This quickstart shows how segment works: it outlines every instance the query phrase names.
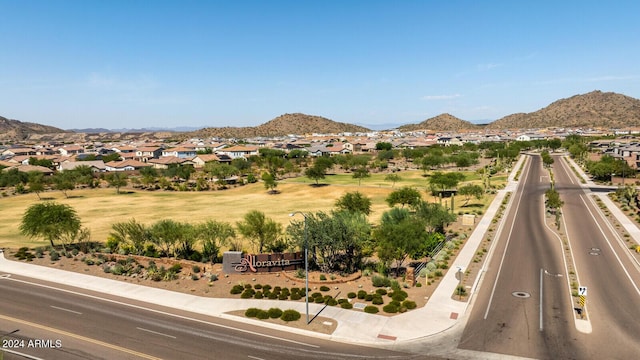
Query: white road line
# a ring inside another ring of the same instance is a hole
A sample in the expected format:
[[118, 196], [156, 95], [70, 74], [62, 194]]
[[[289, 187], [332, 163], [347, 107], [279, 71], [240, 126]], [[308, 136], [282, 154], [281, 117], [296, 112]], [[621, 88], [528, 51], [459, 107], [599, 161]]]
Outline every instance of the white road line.
[[[20, 352], [10, 349], [2, 349], [2, 352], [4, 352], [20, 356], [20, 357], [32, 360], [46, 360], [42, 358]], [[1, 356], [2, 354], [3, 353], [0, 353]], [[0, 357], [0, 358], [1, 359], [3, 357]]]
[[83, 315], [81, 314], [83, 313], [72, 310], [64, 308], [51, 305], [50, 307], [55, 309], [64, 311], [72, 313], [79, 315]]
[[[511, 226], [508, 236], [504, 251], [501, 259], [496, 278], [491, 293], [487, 307], [484, 316], [484, 320], [488, 319], [488, 314], [491, 307], [492, 302], [497, 286], [497, 285], [506, 255], [509, 245], [515, 222], [518, 212], [521, 201], [524, 191], [521, 191], [519, 196]], [[529, 174], [530, 170], [528, 170], [522, 184], [525, 184]], [[527, 163], [530, 169], [530, 162]], [[503, 215], [508, 217], [508, 214]]]
[[582, 195], [580, 197], [588, 211], [600, 231], [600, 232], [614, 255], [620, 266], [626, 275], [628, 279], [639, 295], [640, 295], [640, 290], [625, 267], [613, 246], [609, 240], [606, 236], [602, 228], [591, 210], [588, 206]]
[[263, 358], [255, 357], [255, 356], [248, 355], [248, 358], [258, 360], [266, 360]]
[[159, 332], [158, 332], [151, 330], [138, 327], [135, 328], [137, 329], [146, 332], [154, 334], [171, 338], [176, 339], [176, 336], [171, 335]]
[[540, 289], [539, 318], [539, 330], [543, 332], [543, 270], [541, 267], [540, 272]]
[[265, 334], [248, 330], [241, 329], [236, 327], [228, 326], [207, 321], [180, 315], [131, 304], [124, 302], [109, 299], [96, 296], [50, 286], [12, 278], [8, 278], [6, 280], [18, 282], [62, 292], [68, 293], [89, 298], [133, 308], [167, 316], [181, 319], [200, 323], [225, 329], [231, 330], [262, 337], [281, 341], [300, 345], [315, 348], [319, 348], [320, 346], [297, 341], [275, 336]]

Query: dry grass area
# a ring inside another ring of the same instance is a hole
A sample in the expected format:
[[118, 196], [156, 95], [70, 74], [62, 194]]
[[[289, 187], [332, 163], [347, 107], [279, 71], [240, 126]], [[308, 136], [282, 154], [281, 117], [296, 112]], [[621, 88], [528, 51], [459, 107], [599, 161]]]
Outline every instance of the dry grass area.
[[[389, 209], [384, 199], [402, 184], [382, 186], [359, 186], [353, 179], [353, 184], [314, 186], [309, 184], [290, 182], [283, 182], [278, 186], [279, 194], [269, 194], [261, 183], [250, 184], [221, 191], [193, 192], [146, 191], [122, 188], [119, 196], [113, 188], [89, 189], [79, 189], [68, 192], [68, 199], [60, 191], [51, 191], [40, 194], [43, 199], [70, 205], [76, 210], [83, 223], [91, 232], [93, 241], [105, 242], [113, 224], [134, 219], [140, 223], [150, 224], [161, 219], [170, 219], [192, 223], [210, 220], [224, 221], [234, 224], [251, 210], [259, 210], [285, 227], [293, 220], [289, 214], [295, 211], [313, 212], [320, 211], [330, 211], [334, 206], [336, 200], [347, 192], [359, 191], [372, 199], [372, 212], [368, 219], [373, 223], [377, 223], [383, 212]], [[0, 199], [0, 247], [13, 248], [24, 246], [32, 247], [49, 245], [42, 240], [25, 238], [18, 229], [23, 214], [28, 207], [41, 200], [34, 194], [25, 194], [5, 197]], [[480, 200], [473, 199], [467, 207], [461, 207], [464, 200], [460, 197], [456, 199], [456, 211], [472, 211], [476, 209], [484, 209], [493, 197], [487, 196]], [[412, 177], [420, 176], [421, 171], [412, 171], [400, 176]], [[425, 201], [437, 201], [431, 196], [423, 194]]]

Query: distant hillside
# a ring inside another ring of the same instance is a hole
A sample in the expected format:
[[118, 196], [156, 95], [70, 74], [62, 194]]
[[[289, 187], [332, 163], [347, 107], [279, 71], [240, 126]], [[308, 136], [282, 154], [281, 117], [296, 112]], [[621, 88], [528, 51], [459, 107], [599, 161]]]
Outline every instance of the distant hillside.
[[404, 125], [398, 128], [401, 131], [405, 132], [423, 130], [429, 130], [438, 132], [443, 131], [448, 131], [455, 132], [463, 130], [469, 130], [479, 128], [474, 124], [445, 113], [432, 118], [430, 118], [418, 124], [412, 124]]
[[366, 132], [371, 131], [365, 127], [338, 122], [323, 117], [298, 113], [293, 114], [284, 114], [256, 127], [237, 127], [205, 128], [188, 134], [194, 137], [247, 138], [254, 137], [281, 136], [285, 136], [289, 134], [294, 134], [301, 135], [315, 133], [332, 133], [355, 132]]
[[38, 134], [65, 133], [65, 130], [50, 126], [27, 122], [20, 122], [22, 121], [8, 119], [0, 116], [0, 138], [10, 140], [23, 140], [29, 138], [31, 135]]
[[594, 91], [589, 93], [558, 100], [544, 108], [532, 113], [518, 113], [506, 116], [487, 125], [488, 129], [517, 129], [559, 127], [626, 128], [640, 126], [640, 100], [617, 93], [609, 92]]

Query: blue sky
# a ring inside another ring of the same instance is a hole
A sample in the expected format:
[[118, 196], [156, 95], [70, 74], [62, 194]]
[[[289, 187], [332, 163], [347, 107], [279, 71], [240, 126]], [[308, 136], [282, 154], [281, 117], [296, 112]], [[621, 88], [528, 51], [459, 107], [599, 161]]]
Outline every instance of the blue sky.
[[497, 119], [513, 113], [535, 111], [558, 99], [596, 90], [613, 91], [640, 99], [640, 27], [637, 20], [640, 2], [632, 1], [361, 1], [166, 1], [154, 0], [64, 1], [0, 0], [0, 116], [66, 128], [103, 127], [256, 126], [284, 113], [304, 112], [342, 122], [375, 125], [416, 123], [445, 112], [469, 121]]

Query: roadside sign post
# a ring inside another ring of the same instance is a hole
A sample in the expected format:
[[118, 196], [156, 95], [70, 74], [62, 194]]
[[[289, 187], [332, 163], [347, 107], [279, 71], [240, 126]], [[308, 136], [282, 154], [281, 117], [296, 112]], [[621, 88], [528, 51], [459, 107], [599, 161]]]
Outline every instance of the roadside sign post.
[[586, 302], [587, 291], [587, 287], [585, 286], [579, 286], [578, 290], [579, 300], [580, 309], [579, 314], [582, 319], [584, 316], [584, 309]]

